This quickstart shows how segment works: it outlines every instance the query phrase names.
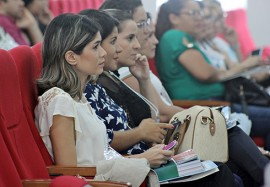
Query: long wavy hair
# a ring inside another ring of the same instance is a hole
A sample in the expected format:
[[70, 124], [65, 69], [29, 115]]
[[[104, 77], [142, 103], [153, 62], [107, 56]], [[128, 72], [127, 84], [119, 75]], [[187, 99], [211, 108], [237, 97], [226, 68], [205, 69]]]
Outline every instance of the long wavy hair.
[[172, 28], [172, 25], [170, 21], [169, 16], [171, 14], [179, 15], [180, 12], [183, 8], [187, 1], [191, 1], [189, 0], [168, 0], [167, 2], [161, 5], [157, 18], [156, 29], [156, 36], [159, 40], [163, 34], [168, 30]]
[[[43, 94], [47, 90], [53, 87], [57, 87], [62, 89], [69, 94], [74, 98], [76, 97], [81, 98], [82, 94], [82, 86], [78, 76], [73, 67], [66, 61], [65, 57], [65, 53], [70, 50], [79, 55], [81, 54], [86, 45], [93, 40], [100, 29], [98, 25], [95, 21], [91, 20], [85, 16], [80, 15], [68, 14], [63, 14], [54, 18], [47, 27], [44, 37], [44, 40], [42, 48], [43, 65], [41, 77], [37, 81], [39, 95]], [[90, 80], [91, 76], [87, 79]]]

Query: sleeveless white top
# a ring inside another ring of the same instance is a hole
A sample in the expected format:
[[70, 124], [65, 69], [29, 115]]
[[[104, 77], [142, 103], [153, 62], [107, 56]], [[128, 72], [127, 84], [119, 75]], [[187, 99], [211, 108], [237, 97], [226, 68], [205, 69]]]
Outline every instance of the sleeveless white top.
[[101, 160], [105, 160], [104, 151], [107, 147], [107, 139], [106, 128], [103, 122], [99, 119], [90, 105], [85, 99], [81, 102], [76, 101], [67, 93], [60, 88], [54, 87], [47, 91], [41, 96], [38, 99], [38, 104], [35, 109], [36, 124], [42, 138], [51, 157], [54, 160], [52, 145], [50, 139], [50, 128], [52, 125], [54, 115], [60, 115], [69, 117], [73, 117], [75, 122], [76, 139], [76, 143], [77, 163], [79, 165], [92, 165], [96, 163]]

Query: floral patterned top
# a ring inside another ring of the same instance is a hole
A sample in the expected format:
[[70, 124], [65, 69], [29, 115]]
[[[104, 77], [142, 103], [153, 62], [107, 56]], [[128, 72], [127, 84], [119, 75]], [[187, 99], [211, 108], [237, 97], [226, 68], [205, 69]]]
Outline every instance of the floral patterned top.
[[[113, 138], [113, 131], [120, 131], [129, 130], [130, 128], [128, 124], [128, 118], [126, 112], [111, 99], [108, 95], [105, 90], [101, 85], [97, 84], [88, 84], [86, 87], [85, 92], [85, 96], [96, 113], [104, 123], [106, 125], [108, 134], [109, 142], [111, 142]], [[137, 144], [119, 153], [124, 154], [138, 154], [143, 152], [149, 148], [147, 144], [146, 143], [141, 141]]]

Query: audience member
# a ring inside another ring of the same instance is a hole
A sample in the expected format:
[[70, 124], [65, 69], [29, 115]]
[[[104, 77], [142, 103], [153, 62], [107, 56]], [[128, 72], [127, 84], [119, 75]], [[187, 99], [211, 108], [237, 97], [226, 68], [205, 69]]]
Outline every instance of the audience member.
[[[105, 90], [98, 84], [93, 83], [87, 85], [86, 92], [86, 96], [90, 102], [95, 111], [105, 122], [107, 128], [110, 126], [123, 126], [124, 123], [128, 125], [127, 118], [125, 111], [120, 107], [107, 95]], [[107, 51], [107, 55], [105, 58], [105, 64], [104, 69], [108, 71], [109, 70], [114, 70], [117, 68], [116, 64], [117, 56], [121, 54], [123, 50], [118, 44], [117, 35], [117, 28], [111, 24], [110, 18], [103, 13], [95, 10], [85, 10], [79, 13], [85, 15], [87, 15], [89, 18], [97, 20], [104, 30], [100, 33], [103, 39], [101, 46]], [[196, 185], [205, 186], [215, 186], [222, 182], [221, 178], [226, 178], [227, 183], [221, 183], [226, 186], [233, 185], [233, 177], [227, 167], [221, 164], [220, 169], [221, 171], [213, 175], [197, 181], [184, 184], [182, 186], [192, 186]], [[119, 38], [119, 43], [127, 43], [123, 40], [128, 40], [129, 33], [133, 33], [137, 31], [130, 28], [136, 27], [135, 23], [131, 20], [131, 16], [123, 11], [117, 10], [106, 10], [104, 11], [120, 19], [120, 24], [118, 27], [120, 31]], [[143, 154], [131, 155], [129, 153], [129, 157], [146, 158], [151, 162], [149, 163], [155, 163], [155, 165], [151, 164], [152, 167], [159, 167], [160, 163], [164, 162], [164, 156], [169, 153], [161, 148], [163, 147], [157, 145], [142, 153]], [[127, 142], [131, 142], [135, 140], [142, 134], [138, 132], [137, 137], [132, 136], [134, 129], [130, 129], [124, 132], [130, 135], [128, 139], [122, 138], [122, 142], [117, 142], [122, 146]], [[124, 50], [130, 51], [130, 46], [136, 45], [136, 35], [127, 46], [126, 44]], [[128, 52], [125, 52], [125, 56], [129, 59], [135, 59], [131, 56], [127, 56]], [[155, 133], [155, 130], [149, 133]], [[133, 147], [139, 147], [139, 144]], [[152, 136], [152, 135], [148, 133], [148, 136]], [[144, 131], [143, 134], [147, 134]]]
[[45, 34], [42, 53], [43, 57], [43, 64], [42, 75], [37, 81], [40, 95], [38, 104], [35, 110], [37, 125], [43, 140], [55, 164], [60, 165], [74, 165], [93, 164], [100, 160], [104, 160], [104, 150], [107, 144], [106, 127], [98, 118], [95, 114], [82, 93], [86, 84], [90, 79], [92, 75], [97, 75], [102, 73], [104, 64], [104, 57], [106, 53], [100, 45], [101, 39], [98, 27], [96, 23], [82, 16], [69, 14], [64, 14], [57, 17], [49, 24], [48, 29]]
[[0, 0], [0, 25], [4, 30], [7, 33], [20, 45], [28, 45], [37, 43], [41, 41], [42, 41], [42, 34], [35, 19], [32, 15], [24, 6], [24, 2], [21, 0]]
[[52, 20], [53, 16], [52, 12], [49, 9], [48, 0], [24, 0], [25, 6], [33, 15], [36, 19], [39, 25], [39, 27], [42, 33], [44, 34], [46, 27], [51, 20]]
[[[145, 120], [141, 122], [138, 128], [129, 129], [130, 123], [127, 116], [126, 112], [113, 101], [107, 94], [103, 87], [93, 82], [92, 84], [88, 84], [85, 90], [86, 96], [91, 105], [95, 110], [96, 114], [102, 118], [106, 126], [110, 144], [118, 151], [123, 154], [136, 154], [143, 153], [135, 156], [138, 157], [142, 157], [148, 159], [152, 167], [158, 167], [164, 162], [164, 158], [168, 157], [173, 153], [162, 150], [162, 146], [158, 145], [147, 151], [142, 153], [140, 149], [148, 149], [147, 143], [153, 143], [151, 142], [161, 143], [166, 131], [162, 128], [168, 128], [173, 126], [166, 124], [159, 124], [150, 119]], [[80, 12], [80, 14], [85, 15], [91, 19], [95, 19], [102, 27], [101, 35], [103, 40], [101, 46], [106, 50], [107, 54], [105, 61], [104, 71], [116, 70], [117, 66], [118, 54], [124, 50], [119, 45], [117, 41], [118, 38], [133, 35], [136, 30], [128, 30], [128, 25], [135, 25], [130, 15], [123, 12], [120, 13], [121, 17], [121, 22], [118, 29], [117, 24], [113, 24], [112, 19], [110, 16], [102, 12], [95, 10], [85, 10]], [[114, 127], [119, 127], [119, 129], [128, 129], [130, 131], [117, 132]], [[137, 45], [135, 35], [129, 45]], [[125, 50], [129, 50], [129, 46], [126, 46]], [[120, 30], [120, 35], [118, 36], [118, 30]], [[132, 145], [136, 144], [136, 146]]]
[[[161, 6], [156, 25], [156, 32], [159, 39], [159, 43], [157, 51], [156, 62], [160, 77], [171, 98], [176, 99], [205, 99], [216, 98], [224, 95], [224, 86], [220, 83], [214, 83], [222, 77], [228, 76], [230, 73], [225, 71], [217, 70], [211, 66], [211, 63], [198, 47], [193, 39], [196, 37], [197, 31], [201, 25], [201, 11], [197, 1], [187, 0], [180, 1], [178, 0], [170, 0]], [[265, 166], [268, 161], [265, 157], [262, 157], [260, 153], [256, 153], [260, 157], [259, 161], [257, 156], [253, 157], [254, 160], [258, 165], [249, 169], [249, 165], [246, 159], [239, 155], [240, 154], [250, 154], [250, 150], [249, 146], [253, 147], [254, 151], [258, 152], [258, 150], [254, 143], [249, 140], [251, 142], [243, 141], [241, 144], [248, 147], [236, 146], [236, 142], [240, 143], [240, 137], [237, 133], [236, 137], [231, 134], [236, 129], [234, 128], [228, 131], [229, 135], [230, 158], [241, 168], [248, 173], [249, 177], [259, 185], [263, 183], [262, 173]], [[269, 127], [266, 120], [268, 117], [264, 114], [268, 110], [259, 107], [262, 111], [262, 113], [258, 112], [257, 115], [264, 115], [265, 120], [259, 122], [257, 128], [265, 128]], [[252, 128], [256, 125], [252, 115], [250, 116], [253, 125]], [[233, 155], [234, 150], [238, 155]], [[239, 151], [239, 147], [245, 148]], [[252, 170], [256, 168], [257, 171]]]
[[18, 46], [18, 45], [11, 36], [7, 33], [6, 33], [4, 29], [0, 26], [0, 48], [3, 49], [8, 50], [13, 48], [17, 46]]
[[226, 53], [228, 53], [230, 60], [234, 62], [241, 61], [243, 60], [242, 53], [241, 55], [240, 45], [238, 41], [238, 37], [236, 31], [232, 28], [228, 27], [225, 19], [227, 16], [226, 12], [224, 12], [219, 1], [213, 0], [203, 0], [203, 2], [210, 10], [214, 16], [214, 18], [215, 26], [219, 35], [220, 33], [225, 40], [225, 41], [220, 37], [215, 38], [214, 42], [216, 43], [217, 47], [223, 50], [226, 50]]

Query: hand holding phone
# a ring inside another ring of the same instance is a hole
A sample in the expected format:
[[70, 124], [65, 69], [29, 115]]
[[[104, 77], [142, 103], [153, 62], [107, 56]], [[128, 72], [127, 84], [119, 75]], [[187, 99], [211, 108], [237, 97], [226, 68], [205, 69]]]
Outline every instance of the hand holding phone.
[[171, 142], [162, 149], [164, 150], [170, 150], [174, 148], [178, 143], [176, 140], [174, 140]]

